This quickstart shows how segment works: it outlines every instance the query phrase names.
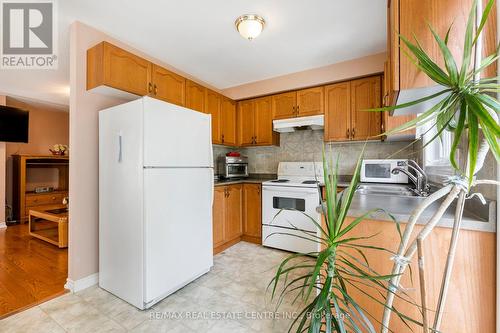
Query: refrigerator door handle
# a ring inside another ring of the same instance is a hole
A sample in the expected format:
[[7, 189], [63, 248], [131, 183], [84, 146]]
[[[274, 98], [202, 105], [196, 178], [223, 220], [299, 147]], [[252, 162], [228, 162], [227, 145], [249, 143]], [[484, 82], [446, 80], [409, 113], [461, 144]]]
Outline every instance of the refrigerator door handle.
[[121, 131], [118, 135], [119, 152], [118, 155], [118, 162], [121, 163], [122, 161], [122, 135]]
[[212, 171], [211, 183], [212, 187], [211, 185], [211, 205], [213, 208], [214, 198], [214, 193], [215, 181], [214, 174]]

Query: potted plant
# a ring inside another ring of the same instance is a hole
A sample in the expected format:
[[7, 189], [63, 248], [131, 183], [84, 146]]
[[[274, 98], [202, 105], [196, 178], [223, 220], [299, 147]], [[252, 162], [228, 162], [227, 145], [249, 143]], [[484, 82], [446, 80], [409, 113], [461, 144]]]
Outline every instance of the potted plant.
[[[390, 250], [373, 245], [361, 244], [361, 240], [368, 239], [375, 235], [360, 237], [351, 236], [353, 230], [368, 217], [377, 212], [385, 213], [383, 209], [375, 209], [349, 221], [348, 214], [359, 180], [361, 164], [361, 156], [358, 160], [352, 180], [346, 190], [337, 194], [337, 182], [338, 160], [336, 166], [323, 155], [325, 203], [322, 207], [324, 223], [309, 217], [311, 221], [320, 231], [320, 237], [304, 232], [299, 236], [290, 234], [289, 237], [299, 237], [321, 244], [322, 250], [318, 252], [291, 254], [281, 263], [269, 286], [272, 298], [278, 298], [278, 305], [289, 295], [294, 296], [294, 302], [300, 299], [305, 305], [293, 322], [289, 331], [304, 332], [376, 332], [372, 322], [381, 323], [380, 318], [376, 318], [368, 311], [360, 306], [349, 290], [356, 290], [382, 306], [386, 300], [385, 296], [389, 291], [389, 280], [395, 276], [380, 274], [373, 269], [364, 253], [366, 249], [392, 254]], [[405, 323], [411, 322], [421, 326], [418, 321], [394, 309], [390, 309]], [[410, 304], [417, 305], [403, 291], [399, 298]], [[391, 215], [386, 213], [395, 223], [395, 227], [401, 236], [399, 225]], [[369, 288], [370, 292], [365, 291]]]

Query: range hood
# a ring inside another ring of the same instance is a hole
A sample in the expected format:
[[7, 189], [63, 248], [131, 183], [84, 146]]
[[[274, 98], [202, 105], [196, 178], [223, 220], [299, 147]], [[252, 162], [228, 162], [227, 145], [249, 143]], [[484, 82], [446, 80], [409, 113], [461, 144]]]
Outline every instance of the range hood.
[[291, 118], [287, 119], [273, 120], [273, 130], [280, 133], [286, 133], [293, 132], [297, 130], [320, 130], [324, 128], [324, 115], [318, 115], [316, 116], [301, 117]]
[[[431, 95], [436, 94], [449, 88], [439, 85], [435, 85], [433, 86], [401, 90], [399, 93], [396, 104], [399, 105], [414, 101]], [[391, 116], [416, 115], [424, 112], [428, 110], [440, 102], [449, 95], [449, 93], [445, 93], [431, 99], [421, 103], [408, 107], [400, 109], [396, 109], [391, 111]]]

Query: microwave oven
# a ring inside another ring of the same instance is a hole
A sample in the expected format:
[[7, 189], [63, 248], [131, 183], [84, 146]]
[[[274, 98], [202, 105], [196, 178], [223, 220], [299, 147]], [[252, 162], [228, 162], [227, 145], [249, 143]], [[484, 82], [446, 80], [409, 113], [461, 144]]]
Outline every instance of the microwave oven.
[[364, 159], [362, 162], [360, 178], [361, 182], [389, 183], [404, 184], [408, 184], [408, 176], [402, 172], [396, 173], [398, 174], [393, 174], [392, 171], [395, 168], [400, 168], [408, 170], [407, 163], [408, 159]]
[[244, 178], [249, 176], [248, 169], [248, 158], [244, 156], [234, 157], [236, 156], [220, 156], [218, 160], [218, 169], [220, 177], [227, 179]]

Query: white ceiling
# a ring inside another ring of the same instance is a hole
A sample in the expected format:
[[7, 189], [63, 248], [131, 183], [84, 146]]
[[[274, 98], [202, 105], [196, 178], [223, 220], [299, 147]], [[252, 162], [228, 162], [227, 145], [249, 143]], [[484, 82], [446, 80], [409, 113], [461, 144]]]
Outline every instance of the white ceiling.
[[[59, 0], [59, 67], [58, 71], [34, 70], [0, 70], [0, 92], [63, 104], [68, 104], [68, 87], [69, 79], [68, 56], [69, 42], [68, 38], [69, 24], [75, 20], [79, 20], [100, 30], [217, 88], [222, 89], [308, 69], [319, 67], [385, 51], [386, 0], [209, 0], [151, 0], [147, 1], [99, 0]], [[242, 38], [235, 30], [234, 21], [238, 16], [246, 13], [256, 13], [265, 18], [267, 24], [261, 36], [251, 42]]]

